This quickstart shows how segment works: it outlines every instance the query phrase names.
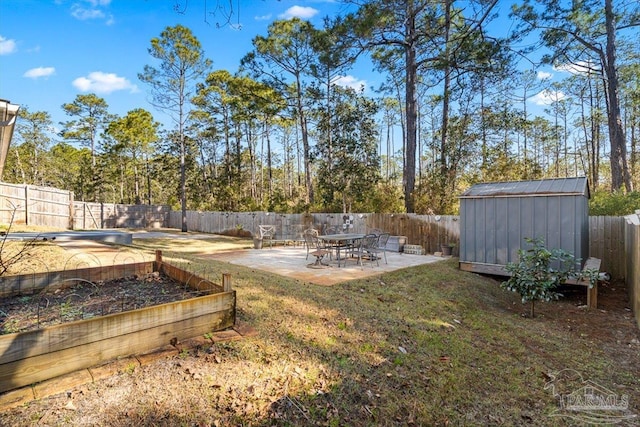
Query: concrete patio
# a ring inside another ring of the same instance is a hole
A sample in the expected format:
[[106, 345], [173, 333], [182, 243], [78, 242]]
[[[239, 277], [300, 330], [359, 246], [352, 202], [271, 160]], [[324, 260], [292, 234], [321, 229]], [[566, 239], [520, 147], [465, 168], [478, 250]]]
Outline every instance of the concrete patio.
[[308, 264], [314, 264], [316, 258], [310, 255], [306, 259], [306, 249], [300, 246], [296, 247], [288, 246], [275, 246], [271, 248], [251, 249], [202, 255], [201, 257], [243, 266], [265, 271], [310, 283], [329, 286], [346, 281], [372, 276], [404, 268], [441, 261], [445, 258], [429, 255], [416, 255], [393, 252], [387, 252], [388, 263], [385, 264], [384, 259], [380, 260], [379, 266], [366, 260], [363, 266], [357, 265], [355, 259], [347, 261], [347, 265], [338, 267], [336, 260], [328, 261], [329, 266], [322, 268], [310, 268]]
[[[363, 266], [357, 265], [355, 259], [348, 260], [346, 264], [339, 267], [337, 261], [326, 259], [328, 266], [321, 268], [310, 268], [309, 265], [315, 263], [315, 257], [310, 254], [307, 260], [306, 249], [302, 246], [268, 246], [261, 249], [242, 249], [196, 252], [195, 256], [202, 259], [210, 259], [260, 270], [296, 279], [308, 283], [329, 286], [346, 281], [368, 277], [400, 269], [441, 261], [446, 258], [432, 255], [418, 255], [393, 252], [387, 252], [387, 264], [382, 258], [377, 265], [366, 260]], [[100, 230], [90, 234], [79, 232], [68, 232], [56, 235], [55, 243], [62, 247], [79, 260], [85, 260], [90, 265], [110, 265], [120, 262], [144, 262], [142, 255], [138, 258], [124, 253], [118, 248], [100, 241], [109, 241], [110, 233], [106, 233], [99, 237]], [[212, 235], [195, 233], [186, 234], [157, 231], [138, 231], [126, 233], [135, 243], [135, 239], [184, 239], [186, 245], [190, 247], [188, 240], [211, 239]]]

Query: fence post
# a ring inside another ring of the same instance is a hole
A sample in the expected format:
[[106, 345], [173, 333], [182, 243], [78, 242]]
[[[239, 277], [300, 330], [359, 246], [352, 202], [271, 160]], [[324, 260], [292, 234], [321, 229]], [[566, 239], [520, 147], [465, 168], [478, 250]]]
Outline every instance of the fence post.
[[156, 271], [160, 271], [161, 270], [162, 262], [163, 262], [162, 257], [162, 251], [160, 250], [156, 250], [155, 253], [155, 267]]
[[74, 219], [75, 215], [74, 204], [74, 193], [71, 191], [69, 191], [69, 229], [72, 230], [74, 229]]
[[223, 273], [222, 278], [223, 286], [223, 290], [226, 292], [228, 292], [232, 290], [231, 279], [231, 274], [227, 273]]
[[25, 192], [25, 206], [24, 211], [25, 225], [29, 225], [29, 186], [27, 185], [26, 184], [24, 188]]

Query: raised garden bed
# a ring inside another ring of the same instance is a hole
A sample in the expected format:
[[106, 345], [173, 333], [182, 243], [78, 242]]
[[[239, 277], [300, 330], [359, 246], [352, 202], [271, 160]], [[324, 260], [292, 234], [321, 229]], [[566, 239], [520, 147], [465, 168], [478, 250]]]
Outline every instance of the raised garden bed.
[[[196, 292], [196, 296], [178, 301], [167, 302], [117, 313], [102, 315], [97, 308], [91, 312], [92, 317], [0, 336], [0, 393], [100, 364], [119, 357], [147, 352], [178, 341], [229, 328], [235, 324], [236, 293], [231, 288], [230, 277], [224, 274], [221, 286], [163, 261], [159, 251], [154, 262], [140, 263], [29, 275], [3, 277], [0, 283], [0, 294], [5, 298], [18, 298], [37, 293], [60, 291], [81, 282], [84, 286], [105, 278], [123, 277], [138, 276], [147, 277], [154, 272], [171, 279], [180, 287], [190, 290], [186, 293]], [[161, 286], [156, 289], [161, 293]]]
[[123, 312], [207, 295], [207, 292], [195, 290], [162, 273], [156, 271], [145, 275], [137, 275], [96, 282], [75, 281], [72, 285], [59, 288], [47, 288], [36, 294], [12, 297], [0, 298], [0, 335], [40, 329], [44, 327]]

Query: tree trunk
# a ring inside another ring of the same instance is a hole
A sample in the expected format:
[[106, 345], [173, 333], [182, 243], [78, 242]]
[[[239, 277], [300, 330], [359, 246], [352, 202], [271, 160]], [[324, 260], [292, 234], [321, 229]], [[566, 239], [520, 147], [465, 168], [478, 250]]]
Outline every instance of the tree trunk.
[[405, 206], [407, 213], [414, 213], [414, 208], [413, 193], [415, 186], [415, 173], [417, 130], [417, 99], [416, 101], [417, 69], [415, 43], [415, 15], [413, 9], [413, 0], [408, 0], [406, 8], [406, 21], [405, 25], [406, 29], [407, 44], [405, 48], [405, 77], [406, 81], [405, 88], [406, 125], [407, 129], [406, 140], [406, 159], [404, 171], [404, 188]]
[[302, 86], [300, 80], [300, 76], [296, 74], [296, 82], [297, 110], [303, 145], [305, 184], [307, 190], [305, 202], [308, 204], [313, 204], [314, 200], [314, 194], [312, 185], [311, 172], [310, 147], [308, 137], [307, 124], [302, 103]]
[[443, 90], [443, 106], [441, 126], [440, 157], [440, 190], [441, 194], [439, 203], [439, 207], [442, 208], [446, 197], [446, 181], [448, 174], [448, 166], [447, 162], [449, 118], [449, 112], [450, 92], [451, 80], [449, 60], [449, 35], [451, 23], [450, 9], [451, 5], [451, 0], [445, 0], [445, 45], [444, 49], [445, 55]]
[[626, 192], [632, 192], [631, 181], [627, 164], [626, 145], [622, 123], [618, 91], [618, 78], [616, 66], [615, 25], [612, 0], [605, 0], [605, 21], [607, 36], [606, 55], [606, 59], [603, 64], [606, 77], [605, 82], [607, 90], [608, 108], [609, 106], [608, 122], [609, 134], [611, 149], [611, 163], [612, 191], [620, 190], [624, 185]]
[[530, 317], [533, 318], [535, 317], [535, 300], [531, 300], [530, 311]]
[[599, 126], [595, 114], [596, 106], [594, 100], [596, 96], [594, 93], [591, 79], [589, 79], [590, 113], [590, 129], [591, 133], [589, 141], [591, 148], [591, 155], [589, 165], [591, 172], [591, 178], [593, 187], [596, 188], [599, 180], [599, 131], [598, 133]]
[[188, 232], [187, 223], [187, 217], [186, 213], [187, 211], [186, 188], [186, 175], [185, 156], [186, 158], [185, 149], [184, 136], [181, 132], [180, 139], [180, 181], [181, 203], [181, 211], [182, 215], [181, 224], [181, 232]]
[[151, 177], [149, 165], [149, 161], [148, 156], [145, 156], [146, 173], [147, 181], [147, 201], [148, 205], [152, 205], [152, 194], [151, 181]]
[[184, 121], [183, 104], [181, 101], [179, 108], [179, 125], [180, 159], [180, 181], [181, 203], [181, 232], [188, 232], [187, 221], [187, 204], [186, 181], [186, 153], [184, 129]]
[[138, 163], [136, 158], [135, 155], [133, 159], [134, 171], [134, 196], [135, 204], [141, 204], [140, 191], [140, 186], [138, 168]]

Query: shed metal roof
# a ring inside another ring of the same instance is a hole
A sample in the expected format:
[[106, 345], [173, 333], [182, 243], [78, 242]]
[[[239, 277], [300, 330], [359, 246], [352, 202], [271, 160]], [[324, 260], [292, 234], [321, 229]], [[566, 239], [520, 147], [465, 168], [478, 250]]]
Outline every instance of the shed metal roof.
[[536, 180], [504, 182], [483, 183], [475, 184], [463, 193], [459, 198], [509, 197], [524, 196], [579, 195], [589, 197], [588, 181], [586, 177], [575, 177], [573, 178], [560, 178]]

